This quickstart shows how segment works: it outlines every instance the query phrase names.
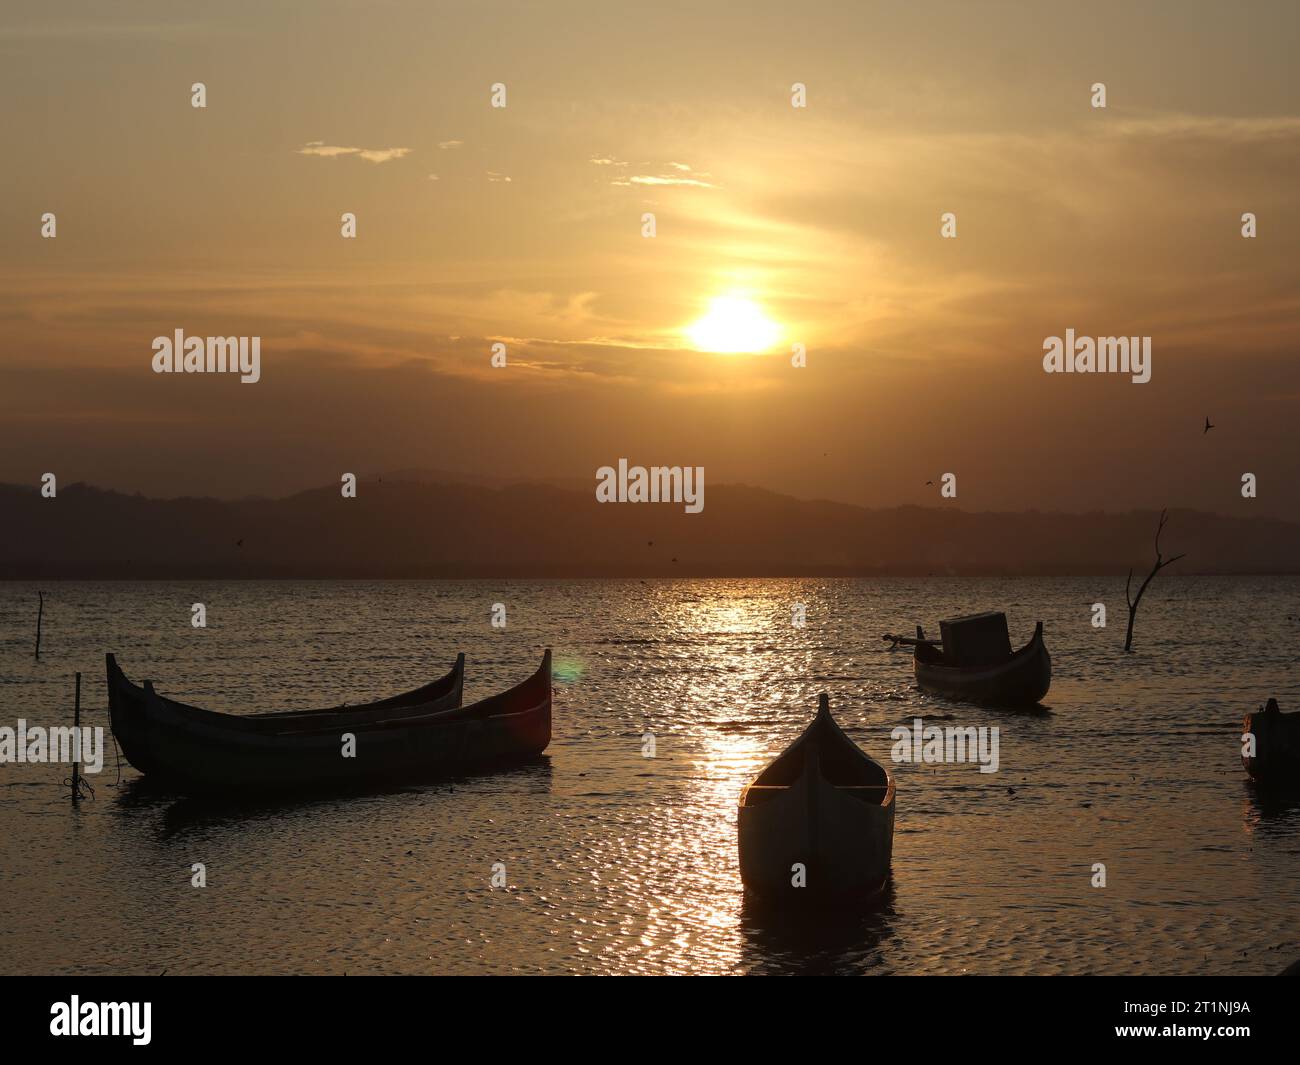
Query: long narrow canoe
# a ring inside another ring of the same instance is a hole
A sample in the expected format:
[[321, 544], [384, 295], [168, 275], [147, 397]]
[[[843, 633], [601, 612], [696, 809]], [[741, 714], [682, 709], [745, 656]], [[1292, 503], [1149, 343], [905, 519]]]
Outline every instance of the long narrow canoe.
[[110, 653], [107, 659], [111, 727], [129, 763], [145, 774], [186, 793], [238, 795], [396, 782], [531, 757], [549, 745], [551, 729], [551, 674], [549, 649], [537, 673], [516, 687], [469, 706], [461, 706], [464, 655], [449, 674], [420, 689], [374, 703], [306, 711], [234, 715], [205, 710], [159, 695], [148, 680], [141, 687], [128, 680]]
[[885, 885], [891, 865], [895, 804], [895, 783], [892, 773], [860, 750], [843, 732], [830, 714], [828, 696], [822, 693], [816, 717], [803, 733], [744, 789], [739, 799], [738, 832], [740, 871], [745, 888], [765, 900], [777, 899], [840, 898], [869, 894]]
[[1046, 695], [1051, 683], [1051, 660], [1043, 639], [1043, 624], [1039, 621], [1032, 639], [1021, 649], [998, 661], [982, 665], [960, 666], [951, 664], [945, 656], [944, 650], [924, 638], [923, 630], [918, 625], [914, 653], [914, 667], [917, 684], [923, 690], [960, 700], [996, 706], [1020, 707], [1035, 705]]
[[1270, 697], [1264, 710], [1246, 716], [1244, 723], [1244, 737], [1242, 759], [1246, 772], [1259, 783], [1280, 788], [1300, 790], [1300, 712], [1282, 713], [1276, 700]]

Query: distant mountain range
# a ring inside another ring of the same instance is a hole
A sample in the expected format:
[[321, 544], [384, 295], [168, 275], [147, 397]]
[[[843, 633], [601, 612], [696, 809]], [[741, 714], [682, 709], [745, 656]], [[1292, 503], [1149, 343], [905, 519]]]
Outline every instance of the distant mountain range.
[[[278, 499], [153, 499], [73, 484], [45, 500], [34, 487], [0, 485], [0, 579], [119, 578], [300, 578], [688, 576], [1123, 574], [1131, 565], [1143, 575], [1152, 559], [1156, 513], [971, 513], [948, 507], [875, 509], [794, 498], [742, 485], [708, 485], [703, 513], [687, 515], [680, 504], [597, 504], [593, 491], [541, 483], [495, 485], [410, 471], [361, 479], [356, 499], [344, 499], [336, 485]], [[1173, 573], [1300, 573], [1300, 524], [1173, 510], [1161, 542], [1166, 555], [1187, 553]]]

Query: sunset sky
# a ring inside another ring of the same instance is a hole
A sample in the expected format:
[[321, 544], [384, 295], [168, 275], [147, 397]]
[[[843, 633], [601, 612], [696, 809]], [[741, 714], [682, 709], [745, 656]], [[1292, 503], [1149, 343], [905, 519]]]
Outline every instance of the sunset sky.
[[[419, 467], [586, 482], [613, 461], [705, 466], [708, 479], [879, 506], [941, 502], [930, 481], [955, 471], [963, 509], [1123, 509], [1169, 505], [1300, 518], [1300, 344], [1297, 190], [1300, 185], [1300, 4], [684, 3], [169, 3], [6, 3], [0, 16], [0, 78], [6, 140], [0, 223], [0, 480], [36, 485], [41, 474], [155, 495], [282, 493], [338, 481], [339, 474]], [[152, 373], [152, 338], [178, 330], [262, 337], [262, 381]], [[1043, 339], [1070, 328], [1082, 335], [1152, 335], [1153, 379], [1043, 374]], [[730, 295], [771, 322], [772, 351], [757, 355], [694, 351], [710, 301]], [[1239, 497], [1245, 471], [1259, 476], [1259, 499]], [[342, 212], [357, 214], [358, 239], [340, 238]], [[940, 239], [940, 215], [957, 214], [958, 238]], [[1257, 214], [1259, 237], [1242, 239], [1240, 215]], [[494, 341], [507, 343], [509, 366], [489, 366]], [[57, 238], [41, 239], [41, 215], [57, 214]], [[190, 86], [206, 84], [207, 109], [190, 107]], [[807, 84], [808, 107], [791, 107], [792, 83]], [[1090, 107], [1092, 83], [1106, 84], [1107, 108]], [[790, 367], [792, 343], [807, 346], [808, 367]], [[507, 85], [507, 108], [489, 106], [494, 82]], [[657, 236], [641, 236], [642, 213], [656, 214]]]

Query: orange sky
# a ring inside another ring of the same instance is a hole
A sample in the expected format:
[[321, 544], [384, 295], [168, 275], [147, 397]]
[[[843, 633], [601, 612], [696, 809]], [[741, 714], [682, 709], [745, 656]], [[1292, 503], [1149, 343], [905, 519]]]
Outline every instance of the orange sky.
[[[158, 495], [279, 493], [337, 480], [340, 471], [430, 467], [583, 480], [614, 460], [706, 466], [708, 478], [875, 505], [939, 502], [927, 481], [954, 470], [966, 509], [1121, 509], [1166, 505], [1300, 517], [1294, 428], [1300, 403], [1295, 189], [1300, 166], [1296, 4], [861, 4], [445, 4], [395, 3], [7, 5], [0, 17], [0, 84], [6, 111], [5, 194], [0, 201], [0, 480], [35, 484], [41, 473]], [[152, 374], [151, 338], [176, 330], [262, 337], [261, 382]], [[1152, 335], [1153, 381], [1043, 374], [1042, 339], [1073, 327], [1081, 335]], [[725, 355], [692, 351], [688, 330], [716, 295], [742, 289], [783, 332], [775, 354]], [[357, 213], [358, 239], [339, 238], [341, 212]], [[958, 239], [939, 238], [942, 212], [958, 214]], [[1259, 476], [1259, 499], [1239, 498], [1244, 471]], [[1259, 237], [1241, 239], [1241, 212], [1257, 213]], [[509, 367], [488, 366], [493, 341], [507, 343]], [[789, 366], [790, 342], [807, 345], [808, 368]], [[808, 108], [790, 107], [791, 83], [808, 85]], [[43, 212], [57, 213], [58, 238], [40, 238]], [[190, 107], [192, 82], [207, 84], [208, 108]], [[1108, 108], [1088, 105], [1093, 82], [1107, 84]], [[508, 107], [488, 106], [493, 82], [507, 84]], [[640, 236], [645, 211], [656, 214], [657, 237]]]

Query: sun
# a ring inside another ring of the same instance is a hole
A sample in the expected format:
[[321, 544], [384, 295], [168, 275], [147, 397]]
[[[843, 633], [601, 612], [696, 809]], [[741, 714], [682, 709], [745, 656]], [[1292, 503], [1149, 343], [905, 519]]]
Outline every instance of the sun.
[[780, 327], [765, 316], [757, 302], [742, 296], [726, 295], [712, 299], [706, 315], [690, 326], [686, 333], [697, 350], [718, 353], [759, 353], [771, 348], [780, 336]]

